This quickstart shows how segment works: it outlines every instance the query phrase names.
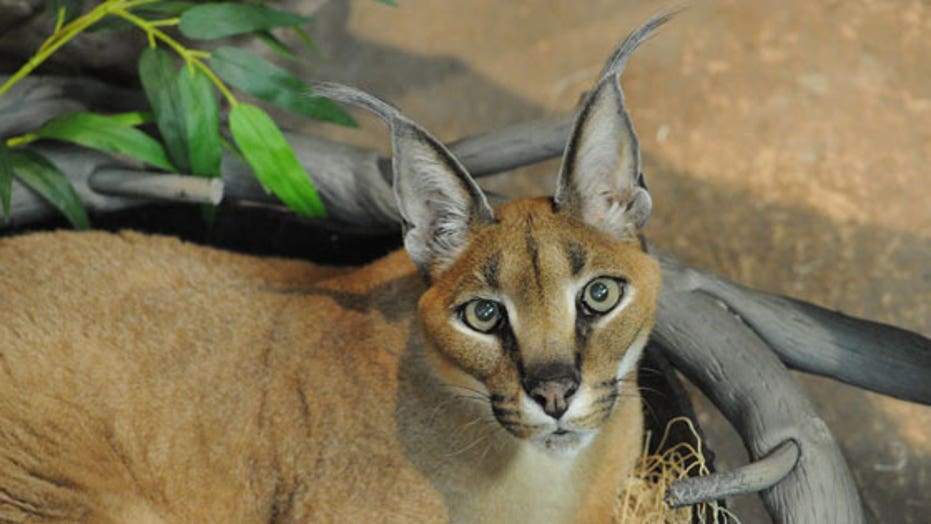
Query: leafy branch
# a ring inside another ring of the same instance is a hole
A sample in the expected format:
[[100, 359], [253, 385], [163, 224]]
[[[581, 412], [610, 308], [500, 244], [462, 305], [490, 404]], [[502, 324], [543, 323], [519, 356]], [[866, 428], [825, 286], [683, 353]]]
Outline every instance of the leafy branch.
[[[196, 68], [203, 72], [207, 77], [234, 108], [239, 102], [222, 81], [202, 62], [201, 58], [209, 59], [211, 55], [207, 52], [199, 50], [189, 50], [159, 28], [180, 25], [180, 17], [152, 21], [148, 21], [132, 14], [128, 9], [118, 7], [113, 9], [111, 13], [131, 23], [144, 31], [148, 38], [150, 48], [156, 48], [156, 39], [162, 42], [176, 52], [190, 69]], [[109, 0], [118, 2], [121, 0]]]
[[[295, 56], [270, 30], [278, 28], [291, 29], [309, 45], [313, 45], [302, 26], [312, 19], [256, 3], [211, 2], [198, 4], [175, 1], [145, 0], [106, 0], [89, 11], [66, 22], [72, 14], [62, 7], [57, 10], [54, 30], [32, 57], [0, 86], [0, 98], [67, 43], [84, 32], [133, 28], [145, 33], [150, 44], [139, 56], [139, 77], [152, 110], [116, 115], [85, 113], [63, 115], [30, 132], [0, 140], [0, 200], [5, 214], [9, 214], [12, 175], [47, 198], [77, 227], [88, 227], [86, 213], [72, 186], [57, 167], [38, 152], [24, 149], [39, 139], [61, 140], [125, 156], [164, 171], [218, 178], [223, 147], [233, 147], [222, 138], [217, 92], [230, 107], [228, 131], [236, 148], [266, 190], [273, 193], [294, 211], [313, 216], [326, 216], [326, 212], [308, 176], [279, 128], [260, 107], [240, 101], [233, 93], [233, 88], [307, 117], [348, 126], [357, 124], [344, 110], [329, 100], [310, 96], [310, 86], [260, 56], [241, 48], [221, 46], [211, 53], [185, 46], [173, 32], [191, 39], [208, 40], [249, 33], [284, 56]], [[159, 131], [160, 141], [136, 128], [153, 121]], [[176, 68], [172, 52], [184, 63], [180, 69]]]
[[[64, 6], [60, 7], [57, 13], [56, 25], [52, 35], [44, 41], [33, 57], [7, 80], [0, 88], [0, 96], [2, 96], [17, 83], [27, 76], [49, 58], [55, 52], [75, 37], [110, 14], [112, 9], [117, 5], [130, 8], [143, 4], [152, 2], [156, 0], [137, 0], [130, 2], [123, 0], [107, 0], [86, 14], [66, 24], [64, 22], [67, 12]], [[136, 4], [128, 6], [123, 4]]]

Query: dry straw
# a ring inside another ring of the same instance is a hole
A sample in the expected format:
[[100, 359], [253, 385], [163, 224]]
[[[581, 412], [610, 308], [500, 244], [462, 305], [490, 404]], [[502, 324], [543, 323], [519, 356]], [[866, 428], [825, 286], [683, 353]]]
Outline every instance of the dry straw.
[[[675, 509], [670, 508], [664, 501], [666, 490], [673, 481], [696, 475], [706, 475], [710, 473], [704, 458], [701, 438], [689, 417], [678, 417], [669, 421], [657, 449], [664, 451], [648, 455], [649, 435], [645, 441], [643, 453], [637, 463], [633, 474], [620, 483], [614, 509], [614, 524], [690, 524], [694, 522], [705, 523], [740, 523], [736, 517], [716, 502]], [[686, 425], [694, 437], [695, 446], [688, 442], [681, 442], [666, 449], [670, 429], [677, 423]]]

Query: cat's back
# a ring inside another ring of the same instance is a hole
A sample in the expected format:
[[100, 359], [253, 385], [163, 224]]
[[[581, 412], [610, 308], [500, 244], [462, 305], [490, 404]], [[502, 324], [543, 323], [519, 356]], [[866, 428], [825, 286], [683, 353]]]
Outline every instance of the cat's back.
[[[289, 303], [290, 290], [310, 288], [341, 270], [298, 261], [245, 256], [186, 243], [174, 238], [126, 232], [117, 234], [98, 232], [50, 232], [0, 239], [0, 306], [5, 320], [0, 327], [2, 357], [8, 373], [28, 375], [28, 369], [46, 373], [79, 374], [113, 380], [106, 372], [132, 374], [132, 368], [177, 365], [179, 359], [207, 358], [214, 354], [238, 355], [245, 348], [263, 345], [276, 314]], [[324, 316], [328, 309], [337, 314], [336, 308], [321, 307]]]
[[19, 304], [52, 307], [80, 304], [87, 308], [110, 300], [114, 294], [124, 294], [147, 290], [167, 289], [177, 294], [178, 299], [185, 291], [193, 290], [202, 296], [213, 291], [223, 291], [225, 286], [236, 286], [240, 288], [302, 288], [347, 271], [346, 269], [316, 265], [308, 262], [271, 257], [248, 256], [188, 243], [173, 237], [145, 234], [128, 231], [119, 233], [55, 231], [0, 238], [0, 282], [4, 292], [0, 299], [4, 304], [16, 300]]
[[[54, 232], [0, 239], [0, 485], [13, 501], [0, 500], [0, 520], [18, 521], [38, 513], [72, 522], [107, 514], [124, 521], [258, 521], [290, 510], [277, 506], [285, 494], [307, 489], [298, 483], [298, 470], [326, 455], [348, 474], [363, 466], [341, 455], [339, 441], [390, 426], [390, 413], [375, 409], [392, 401], [396, 356], [383, 349], [402, 346], [404, 315], [398, 308], [396, 288], [408, 280], [406, 264], [397, 257], [352, 272], [290, 260], [244, 256], [185, 243], [173, 238], [136, 234]], [[350, 384], [363, 388], [367, 402], [358, 406], [344, 399]], [[364, 388], [368, 380], [385, 386]], [[359, 418], [364, 424], [341, 423]]]

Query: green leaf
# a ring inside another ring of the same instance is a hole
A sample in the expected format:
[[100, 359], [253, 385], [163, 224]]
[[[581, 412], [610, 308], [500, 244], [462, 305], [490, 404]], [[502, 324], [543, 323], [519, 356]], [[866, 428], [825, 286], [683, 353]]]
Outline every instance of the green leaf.
[[230, 130], [235, 142], [259, 181], [266, 190], [272, 192], [290, 208], [300, 213], [314, 217], [326, 217], [326, 212], [320, 199], [307, 174], [281, 132], [268, 115], [258, 107], [247, 104], [239, 104], [232, 109], [229, 116]]
[[222, 152], [219, 128], [219, 113], [217, 100], [212, 84], [203, 72], [198, 69], [182, 68], [177, 74], [177, 89], [179, 93], [183, 120], [183, 130], [186, 140], [191, 172], [196, 175], [212, 177], [219, 177]]
[[48, 122], [34, 132], [37, 137], [67, 141], [95, 149], [126, 155], [149, 164], [169, 171], [174, 170], [161, 145], [145, 133], [131, 126], [124, 125], [122, 121], [127, 117], [121, 115], [114, 119], [94, 113], [74, 113], [59, 117]]
[[139, 76], [145, 92], [155, 115], [157, 126], [166, 146], [171, 159], [181, 172], [190, 172], [189, 155], [184, 124], [185, 118], [181, 104], [181, 96], [178, 90], [176, 69], [170, 54], [158, 48], [147, 48], [141, 53], [139, 63]]
[[2, 204], [4, 218], [9, 218], [11, 203], [11, 198], [13, 174], [13, 169], [10, 156], [11, 150], [4, 145], [0, 143], [0, 204]]
[[[187, 10], [197, 5], [193, 2], [179, 1], [161, 1], [141, 5], [130, 10], [134, 15], [145, 20], [162, 20], [180, 17]], [[108, 16], [87, 29], [88, 32], [121, 30], [135, 27], [132, 23], [115, 16]]]
[[154, 115], [150, 112], [128, 112], [124, 113], [106, 115], [105, 118], [121, 125], [132, 127], [134, 127], [154, 121]]
[[398, 5], [394, 0], [373, 0], [376, 1], [376, 2], [395, 7], [399, 6]]
[[297, 60], [298, 58], [292, 50], [269, 31], [257, 31], [252, 34], [258, 39], [280, 56], [288, 59]]
[[72, 185], [60, 170], [43, 156], [33, 151], [27, 150], [16, 150], [10, 152], [9, 156], [15, 176], [26, 185], [38, 193], [65, 215], [74, 227], [78, 229], [87, 229], [90, 225], [84, 206]]
[[356, 127], [356, 121], [338, 105], [329, 99], [309, 96], [311, 91], [309, 86], [281, 68], [246, 50], [230, 47], [221, 47], [213, 52], [209, 64], [212, 70], [226, 82], [261, 99], [309, 117], [350, 127]]
[[251, 4], [227, 3], [210, 3], [200, 5], [185, 12], [181, 17], [179, 28], [182, 34], [190, 38], [201, 39], [213, 39], [274, 28], [294, 26], [311, 22], [309, 18], [278, 10], [263, 5]]

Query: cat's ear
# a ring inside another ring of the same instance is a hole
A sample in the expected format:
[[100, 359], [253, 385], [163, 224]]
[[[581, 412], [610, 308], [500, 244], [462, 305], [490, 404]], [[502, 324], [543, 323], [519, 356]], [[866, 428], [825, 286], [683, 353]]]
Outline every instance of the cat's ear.
[[656, 28], [667, 20], [670, 15], [664, 15], [649, 20], [628, 36], [612, 55], [595, 86], [585, 98], [575, 122], [564, 155], [554, 199], [558, 211], [571, 213], [583, 221], [609, 234], [617, 240], [633, 240], [646, 222], [652, 209], [652, 201], [643, 178], [638, 140], [625, 104], [620, 84], [620, 75], [630, 55]]
[[319, 83], [312, 86], [314, 95], [327, 97], [361, 107], [373, 112], [386, 122], [391, 132], [393, 155], [394, 188], [402, 220], [405, 247], [410, 257], [423, 273], [428, 274], [448, 268], [462, 252], [468, 241], [469, 232], [477, 225], [495, 222], [493, 212], [486, 198], [475, 181], [444, 145], [389, 104], [367, 93], [351, 87], [330, 83]]

